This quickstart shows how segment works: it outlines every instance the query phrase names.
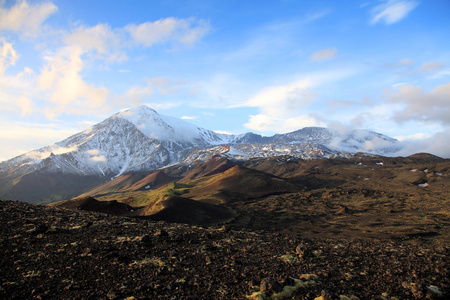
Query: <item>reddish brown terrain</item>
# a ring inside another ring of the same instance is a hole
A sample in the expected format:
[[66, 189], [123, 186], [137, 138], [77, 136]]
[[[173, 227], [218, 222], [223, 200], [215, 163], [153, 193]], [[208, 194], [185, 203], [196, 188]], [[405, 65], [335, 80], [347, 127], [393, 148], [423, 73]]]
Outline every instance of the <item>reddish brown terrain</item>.
[[[176, 171], [168, 169], [158, 175], [162, 178], [174, 178], [179, 181], [148, 189], [131, 188], [138, 182], [155, 176], [139, 175], [135, 182], [129, 177], [115, 179], [118, 185], [110, 184], [98, 190], [99, 194], [86, 195], [50, 206], [39, 206], [13, 201], [0, 201], [1, 247], [0, 270], [0, 297], [7, 299], [316, 299], [446, 299], [450, 296], [449, 256], [450, 224], [449, 161], [425, 154], [403, 158], [365, 157], [349, 160], [330, 159], [307, 161], [279, 158], [248, 162], [239, 165], [222, 159], [189, 169]], [[115, 192], [104, 193], [107, 188]]]

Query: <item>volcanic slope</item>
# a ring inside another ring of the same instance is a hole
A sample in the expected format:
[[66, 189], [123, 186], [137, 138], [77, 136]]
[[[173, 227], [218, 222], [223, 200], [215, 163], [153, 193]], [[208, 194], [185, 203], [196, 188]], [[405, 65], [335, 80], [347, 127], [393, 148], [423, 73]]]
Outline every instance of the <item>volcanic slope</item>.
[[134, 206], [147, 205], [148, 203], [146, 195], [151, 189], [156, 189], [167, 184], [168, 183], [173, 181], [173, 179], [162, 171], [158, 171], [148, 174], [136, 174], [132, 173], [120, 176], [114, 179], [100, 185], [76, 197], [81, 197], [92, 196], [99, 200], [106, 201], [117, 200]]
[[[187, 170], [181, 175], [182, 177], [178, 182], [186, 183], [194, 179], [217, 174], [221, 173], [237, 165], [237, 163], [225, 157], [219, 156], [220, 155], [215, 155], [205, 162], [198, 164], [193, 168]], [[168, 171], [171, 172], [170, 168]]]
[[[409, 240], [436, 237], [450, 242], [450, 161], [424, 154], [409, 157], [389, 158], [375, 157], [358, 160], [328, 160], [285, 162], [278, 165], [290, 176], [289, 180], [307, 188], [302, 192], [264, 197], [243, 203], [235, 202], [233, 208], [240, 213], [234, 224], [235, 226], [256, 229], [272, 228], [274, 230], [287, 231], [311, 237], [331, 237], [396, 239]], [[265, 161], [263, 169], [267, 171], [272, 168]], [[277, 172], [275, 167], [272, 172]], [[295, 169], [292, 165], [298, 165]]]
[[178, 196], [166, 196], [159, 200], [154, 202], [143, 209], [143, 211], [139, 213], [142, 216], [147, 216], [151, 219], [177, 223], [184, 223], [194, 225], [215, 225], [232, 220], [235, 215], [232, 210], [224, 206], [216, 205], [208, 203], [205, 203]]
[[[198, 177], [170, 183], [158, 188], [123, 193], [119, 199], [117, 192], [102, 196], [98, 200], [118, 200], [134, 207], [134, 215], [148, 217], [161, 211], [158, 207], [163, 207], [166, 211], [159, 214], [159, 219], [168, 221], [198, 224], [205, 220], [211, 225], [211, 221], [197, 217], [191, 223], [188, 217], [175, 220], [169, 218], [169, 211], [186, 211], [186, 216], [198, 206], [195, 201], [214, 205], [218, 207], [201, 207], [201, 215], [211, 209], [220, 211], [224, 207], [232, 211], [233, 218], [228, 218], [228, 213], [218, 216], [215, 223], [225, 222], [230, 228], [260, 230], [280, 231], [312, 237], [370, 238], [410, 240], [425, 239], [450, 241], [450, 199], [449, 195], [450, 181], [450, 161], [425, 154], [419, 154], [414, 156], [392, 158], [376, 156], [363, 156], [357, 159], [326, 159], [311, 161], [296, 160], [288, 157], [248, 161], [245, 165], [265, 170], [257, 170], [237, 165], [215, 174], [206, 176], [213, 167], [205, 165], [194, 167], [184, 172], [187, 176]], [[226, 165], [226, 159], [221, 162], [217, 167]], [[273, 172], [279, 176], [272, 175], [265, 172]]]
[[112, 180], [98, 186], [84, 193], [95, 196], [104, 195], [112, 193], [125, 192], [129, 192], [149, 189], [159, 187], [174, 180], [161, 171], [157, 171], [147, 175], [143, 174], [136, 174], [132, 173], [120, 176]]
[[127, 215], [131, 215], [134, 211], [133, 207], [126, 204], [115, 201], [99, 201], [92, 197], [81, 197], [73, 199], [49, 204], [48, 206], [62, 208], [72, 209], [85, 211], [98, 212], [115, 215], [123, 216]]
[[202, 177], [188, 182], [192, 186], [184, 196], [195, 200], [217, 204], [221, 204], [228, 203], [261, 197], [270, 195], [297, 192], [303, 190], [298, 186], [293, 184], [281, 178], [259, 171], [240, 166], [234, 166], [221, 173]]
[[[85, 209], [79, 203], [81, 199], [88, 199], [92, 196], [103, 202], [114, 203], [118, 201], [134, 207], [128, 209], [128, 216], [145, 216], [153, 219], [201, 225], [207, 225], [231, 222], [236, 215], [228, 205], [229, 203], [262, 197], [267, 195], [298, 192], [301, 188], [281, 178], [258, 171], [239, 166], [233, 166], [227, 159], [217, 158], [202, 164], [187, 173], [186, 182], [174, 182], [158, 187], [154, 185], [152, 189], [141, 188], [149, 182], [143, 179], [160, 177], [167, 180], [171, 179], [161, 171], [155, 172], [141, 179], [145, 175], [127, 174], [119, 177], [71, 200], [55, 204], [59, 207]], [[109, 213], [104, 209], [108, 206], [93, 205], [95, 211]], [[199, 177], [193, 180], [187, 180], [193, 177]]]

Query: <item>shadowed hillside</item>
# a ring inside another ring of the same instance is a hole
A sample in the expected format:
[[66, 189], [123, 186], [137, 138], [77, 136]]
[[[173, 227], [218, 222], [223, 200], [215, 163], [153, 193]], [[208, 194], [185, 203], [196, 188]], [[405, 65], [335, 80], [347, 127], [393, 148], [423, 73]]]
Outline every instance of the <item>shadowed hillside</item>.
[[146, 207], [141, 213], [142, 216], [150, 216], [151, 219], [156, 220], [161, 220], [169, 222], [182, 223], [186, 223], [196, 225], [209, 225], [218, 224], [232, 219], [234, 215], [232, 211], [224, 206], [220, 206], [207, 203], [204, 203], [186, 198], [175, 196], [168, 196], [163, 199], [155, 202]]
[[250, 169], [240, 166], [235, 166], [222, 173], [210, 176], [206, 176], [188, 183], [194, 186], [185, 196], [200, 201], [220, 204], [249, 199], [254, 198], [258, 198], [269, 195], [299, 191], [301, 188], [281, 178], [259, 171]]

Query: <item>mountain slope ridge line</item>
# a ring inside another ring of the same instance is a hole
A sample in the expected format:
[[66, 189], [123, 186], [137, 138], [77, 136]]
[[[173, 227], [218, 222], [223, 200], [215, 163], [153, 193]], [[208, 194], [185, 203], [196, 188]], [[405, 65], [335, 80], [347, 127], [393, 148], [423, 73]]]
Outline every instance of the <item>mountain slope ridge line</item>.
[[[245, 161], [254, 158], [285, 156], [306, 159], [341, 157], [351, 157], [357, 152], [386, 155], [394, 154], [401, 149], [400, 143], [396, 140], [381, 134], [366, 130], [355, 130], [345, 134], [339, 134], [326, 128], [316, 127], [309, 127], [285, 134], [277, 134], [267, 137], [252, 133], [233, 135], [222, 134], [198, 127], [181, 119], [164, 116], [146, 105], [120, 112], [93, 126], [62, 141], [24, 154], [0, 163], [0, 196], [8, 198], [15, 197], [14, 187], [25, 177], [36, 176], [48, 176], [45, 174], [63, 174], [67, 176], [95, 176], [107, 180], [115, 178], [120, 175], [136, 172], [146, 172], [174, 165], [193, 165], [206, 161], [216, 155], [235, 160]], [[95, 186], [85, 186], [86, 190]]]

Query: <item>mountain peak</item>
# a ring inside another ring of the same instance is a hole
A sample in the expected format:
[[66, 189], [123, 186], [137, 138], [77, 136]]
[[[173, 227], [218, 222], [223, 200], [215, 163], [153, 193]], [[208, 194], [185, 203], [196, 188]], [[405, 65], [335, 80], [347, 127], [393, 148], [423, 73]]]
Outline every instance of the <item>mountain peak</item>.
[[156, 111], [149, 107], [145, 105], [142, 105], [138, 107], [125, 110], [118, 113], [115, 116], [125, 119], [136, 125], [144, 123], [145, 121], [159, 119], [159, 115]]
[[125, 114], [144, 115], [160, 115], [155, 110], [150, 107], [146, 105], [140, 105], [140, 106], [132, 108], [127, 109], [121, 112], [120, 114], [124, 113]]

